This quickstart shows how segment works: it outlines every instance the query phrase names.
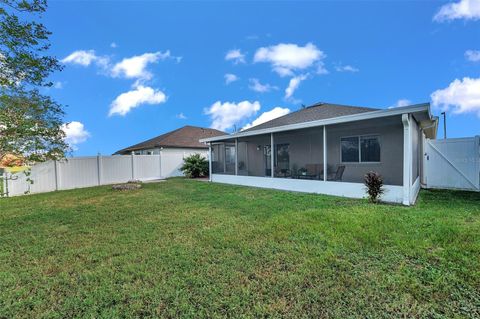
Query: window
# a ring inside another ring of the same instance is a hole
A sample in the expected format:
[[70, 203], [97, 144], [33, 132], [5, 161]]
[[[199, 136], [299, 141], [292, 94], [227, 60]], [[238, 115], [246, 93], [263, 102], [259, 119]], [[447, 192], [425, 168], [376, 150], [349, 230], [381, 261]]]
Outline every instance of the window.
[[380, 145], [378, 139], [378, 137], [374, 136], [363, 136], [365, 137], [360, 137], [361, 149], [361, 161], [364, 162], [380, 162]]
[[356, 136], [350, 137], [341, 138], [341, 158], [342, 162], [348, 163], [371, 162], [380, 162], [380, 145], [378, 136]]
[[348, 138], [343, 138], [342, 137], [341, 142], [342, 162], [359, 162], [359, 152], [358, 137], [346, 137]]

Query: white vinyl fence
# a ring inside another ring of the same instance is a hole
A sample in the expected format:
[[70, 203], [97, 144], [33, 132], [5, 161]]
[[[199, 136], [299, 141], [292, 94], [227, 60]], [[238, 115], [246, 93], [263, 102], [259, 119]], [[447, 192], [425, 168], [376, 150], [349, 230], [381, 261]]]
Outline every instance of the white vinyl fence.
[[[144, 181], [160, 179], [183, 175], [179, 169], [183, 162], [183, 158], [191, 154], [190, 152], [176, 151], [162, 151], [160, 155], [128, 155], [81, 157], [76, 157], [58, 161], [51, 161], [34, 165], [31, 169], [28, 177], [23, 173], [18, 173], [14, 175], [17, 180], [4, 180], [4, 191], [8, 189], [8, 196], [15, 196], [27, 193], [39, 193], [52, 191], [120, 183], [135, 179]], [[198, 153], [204, 154], [206, 152], [200, 151]], [[28, 178], [34, 182], [28, 182]]]
[[425, 147], [425, 178], [426, 188], [457, 189], [480, 191], [480, 136], [468, 138], [456, 138], [440, 140], [426, 140]]

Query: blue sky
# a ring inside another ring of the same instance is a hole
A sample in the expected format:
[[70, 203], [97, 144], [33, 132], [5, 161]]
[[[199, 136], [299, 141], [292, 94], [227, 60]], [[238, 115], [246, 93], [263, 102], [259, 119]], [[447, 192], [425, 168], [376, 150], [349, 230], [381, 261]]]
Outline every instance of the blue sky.
[[218, 128], [229, 132], [271, 118], [319, 101], [384, 108], [413, 103], [433, 102], [436, 116], [446, 108], [449, 137], [480, 135], [480, 1], [476, 0], [446, 1], [271, 2], [219, 2], [99, 1], [51, 1], [42, 22], [53, 32], [51, 53], [63, 61], [66, 69], [51, 76], [56, 85], [47, 92], [67, 107], [66, 121], [73, 122], [67, 128], [68, 140], [75, 149], [74, 155], [110, 154], [119, 149], [187, 124]]

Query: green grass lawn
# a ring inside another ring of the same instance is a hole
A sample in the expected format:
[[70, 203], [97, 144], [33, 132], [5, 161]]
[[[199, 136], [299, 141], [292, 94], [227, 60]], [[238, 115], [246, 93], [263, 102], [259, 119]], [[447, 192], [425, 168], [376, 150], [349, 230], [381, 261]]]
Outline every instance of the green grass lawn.
[[373, 205], [360, 200], [232, 186], [179, 179], [173, 179], [161, 183], [144, 185], [143, 189], [127, 192], [114, 192], [109, 186], [0, 199], [0, 318], [133, 317], [311, 317], [315, 318], [380, 317], [427, 317], [431, 318], [480, 317], [480, 194], [464, 192], [422, 191], [416, 206]]

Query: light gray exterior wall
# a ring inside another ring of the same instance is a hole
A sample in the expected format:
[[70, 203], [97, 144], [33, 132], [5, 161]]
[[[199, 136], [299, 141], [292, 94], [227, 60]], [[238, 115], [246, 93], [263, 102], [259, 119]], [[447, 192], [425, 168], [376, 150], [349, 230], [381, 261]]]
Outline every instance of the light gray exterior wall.
[[[387, 118], [368, 120], [350, 123], [327, 126], [327, 141], [328, 149], [327, 153], [329, 165], [345, 165], [345, 170], [342, 181], [362, 183], [364, 175], [370, 171], [375, 171], [381, 174], [384, 179], [384, 184], [391, 185], [403, 185], [403, 125], [401, 120], [401, 116], [393, 116]], [[340, 141], [342, 137], [356, 136], [359, 135], [378, 135], [380, 144], [380, 163], [341, 163], [341, 147]]]

